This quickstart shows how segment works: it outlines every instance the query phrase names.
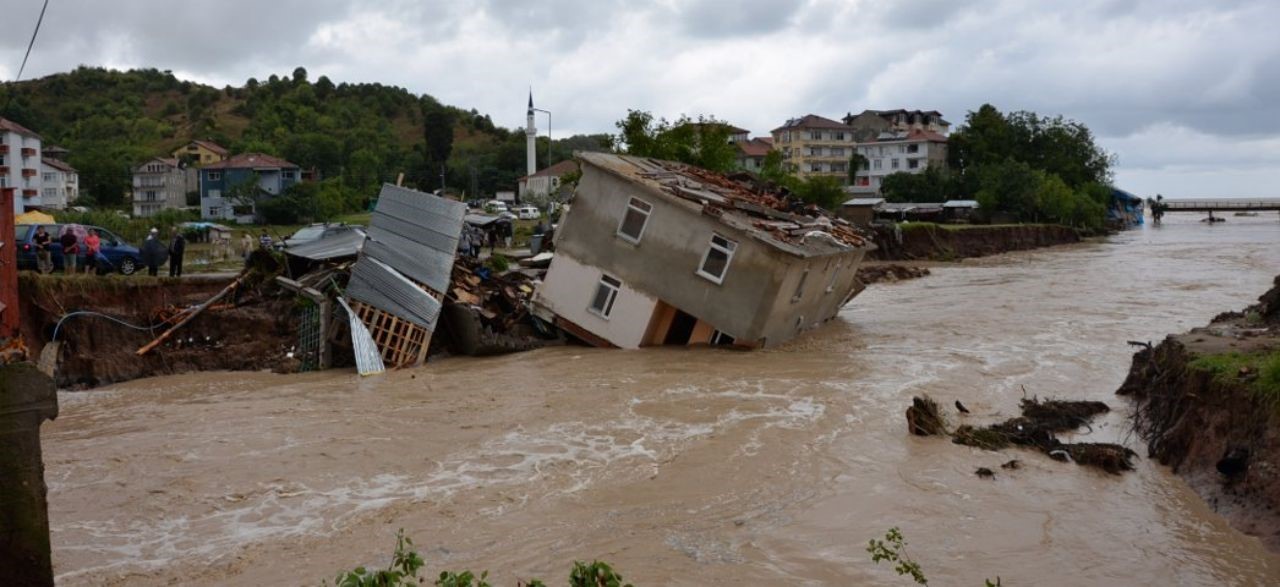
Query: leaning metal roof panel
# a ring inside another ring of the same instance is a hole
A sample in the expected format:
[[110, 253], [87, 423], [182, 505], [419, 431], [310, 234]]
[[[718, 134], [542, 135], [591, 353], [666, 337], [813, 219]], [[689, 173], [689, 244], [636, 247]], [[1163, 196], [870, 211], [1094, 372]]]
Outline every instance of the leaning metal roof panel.
[[396, 268], [407, 277], [420, 283], [439, 293], [445, 293], [450, 283], [454, 257], [435, 254], [416, 256], [404, 252], [410, 250], [403, 244], [410, 241], [395, 236], [393, 240], [371, 240], [363, 247], [366, 256]]
[[316, 261], [320, 261], [345, 257], [352, 257], [357, 255], [365, 241], [365, 233], [355, 228], [336, 236], [321, 239], [284, 249], [287, 254]]
[[441, 306], [439, 301], [388, 265], [370, 257], [362, 255], [358, 262], [354, 265], [346, 293], [351, 298], [371, 305], [434, 332]]

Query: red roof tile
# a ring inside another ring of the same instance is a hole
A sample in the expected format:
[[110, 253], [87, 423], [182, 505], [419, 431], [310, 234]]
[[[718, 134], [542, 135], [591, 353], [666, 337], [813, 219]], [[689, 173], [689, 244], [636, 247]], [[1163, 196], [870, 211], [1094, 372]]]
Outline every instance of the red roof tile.
[[767, 140], [760, 138], [754, 138], [748, 141], [740, 142], [736, 143], [737, 147], [744, 156], [753, 157], [761, 157], [766, 156], [773, 147], [772, 140]]
[[40, 135], [21, 125], [0, 116], [0, 130], [6, 131], [28, 136], [37, 139], [41, 139]]
[[46, 157], [41, 159], [43, 164], [53, 168], [64, 172], [75, 173], [78, 171], [61, 160]]
[[227, 149], [217, 144], [210, 141], [198, 140], [193, 140], [192, 143], [202, 147], [223, 157], [225, 157], [230, 153]]
[[261, 153], [243, 153], [215, 163], [205, 165], [202, 169], [271, 169], [298, 168], [299, 166], [282, 159]]
[[821, 129], [848, 130], [853, 130], [853, 127], [837, 121], [811, 114], [795, 119], [788, 120], [786, 124], [775, 129], [772, 132], [790, 129], [810, 129], [814, 128]]

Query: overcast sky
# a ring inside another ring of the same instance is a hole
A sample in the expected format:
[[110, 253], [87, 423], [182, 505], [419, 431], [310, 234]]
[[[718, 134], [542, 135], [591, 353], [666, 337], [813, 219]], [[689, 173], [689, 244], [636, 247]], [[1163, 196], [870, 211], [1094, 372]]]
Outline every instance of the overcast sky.
[[[501, 126], [523, 126], [527, 90], [532, 85], [537, 105], [552, 112], [552, 134], [610, 132], [629, 107], [664, 116], [711, 114], [763, 136], [790, 116], [812, 113], [834, 118], [869, 108], [937, 109], [957, 126], [982, 103], [1065, 116], [1086, 123], [1118, 159], [1117, 184], [1145, 196], [1280, 196], [1280, 0], [992, 0], [756, 0], [667, 0], [656, 2], [601, 0], [481, 0], [450, 2], [398, 0], [224, 0], [200, 3], [145, 0], [52, 0], [24, 78], [66, 71], [80, 64], [169, 69], [180, 77], [222, 86], [306, 67], [312, 79], [393, 84], [488, 114]], [[6, 34], [0, 36], [0, 80], [14, 78], [42, 0], [0, 0]]]

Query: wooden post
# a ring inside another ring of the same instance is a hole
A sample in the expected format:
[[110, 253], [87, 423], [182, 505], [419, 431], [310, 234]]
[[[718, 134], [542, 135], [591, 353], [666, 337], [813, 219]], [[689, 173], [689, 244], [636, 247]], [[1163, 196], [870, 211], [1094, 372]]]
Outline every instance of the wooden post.
[[236, 277], [234, 281], [216, 295], [205, 302], [198, 306], [185, 317], [154, 340], [140, 348], [136, 351], [136, 355], [140, 356], [144, 355], [162, 343], [176, 331], [200, 314], [206, 309], [235, 289], [241, 282], [247, 274], [247, 270]]
[[0, 188], [0, 341], [16, 338], [19, 334], [17, 263], [17, 244], [14, 240], [15, 231], [14, 202], [15, 188]]

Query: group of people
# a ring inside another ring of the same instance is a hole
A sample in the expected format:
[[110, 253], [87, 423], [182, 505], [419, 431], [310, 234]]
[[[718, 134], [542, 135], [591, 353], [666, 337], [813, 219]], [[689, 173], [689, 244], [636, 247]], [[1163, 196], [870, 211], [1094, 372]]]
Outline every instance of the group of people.
[[513, 232], [512, 225], [508, 222], [494, 222], [486, 228], [482, 228], [468, 224], [464, 226], [463, 231], [459, 240], [458, 253], [477, 259], [485, 245], [489, 246], [491, 255], [495, 252], [499, 242], [503, 243], [504, 248], [510, 248], [513, 243]]
[[153, 226], [140, 249], [142, 263], [147, 267], [149, 276], [157, 276], [159, 266], [167, 261], [169, 265], [169, 277], [180, 277], [182, 274], [186, 243], [185, 237], [177, 227], [172, 227], [170, 240], [167, 246], [160, 241], [159, 230]]
[[[63, 225], [57, 240], [63, 251], [64, 272], [69, 275], [77, 273], [81, 267], [84, 273], [92, 273], [105, 263], [109, 264], [101, 251], [101, 236], [96, 229], [83, 227], [73, 224]], [[54, 271], [51, 246], [54, 240], [42, 225], [37, 227], [33, 240], [36, 250], [38, 272], [48, 274]], [[84, 233], [83, 239], [78, 235]]]

